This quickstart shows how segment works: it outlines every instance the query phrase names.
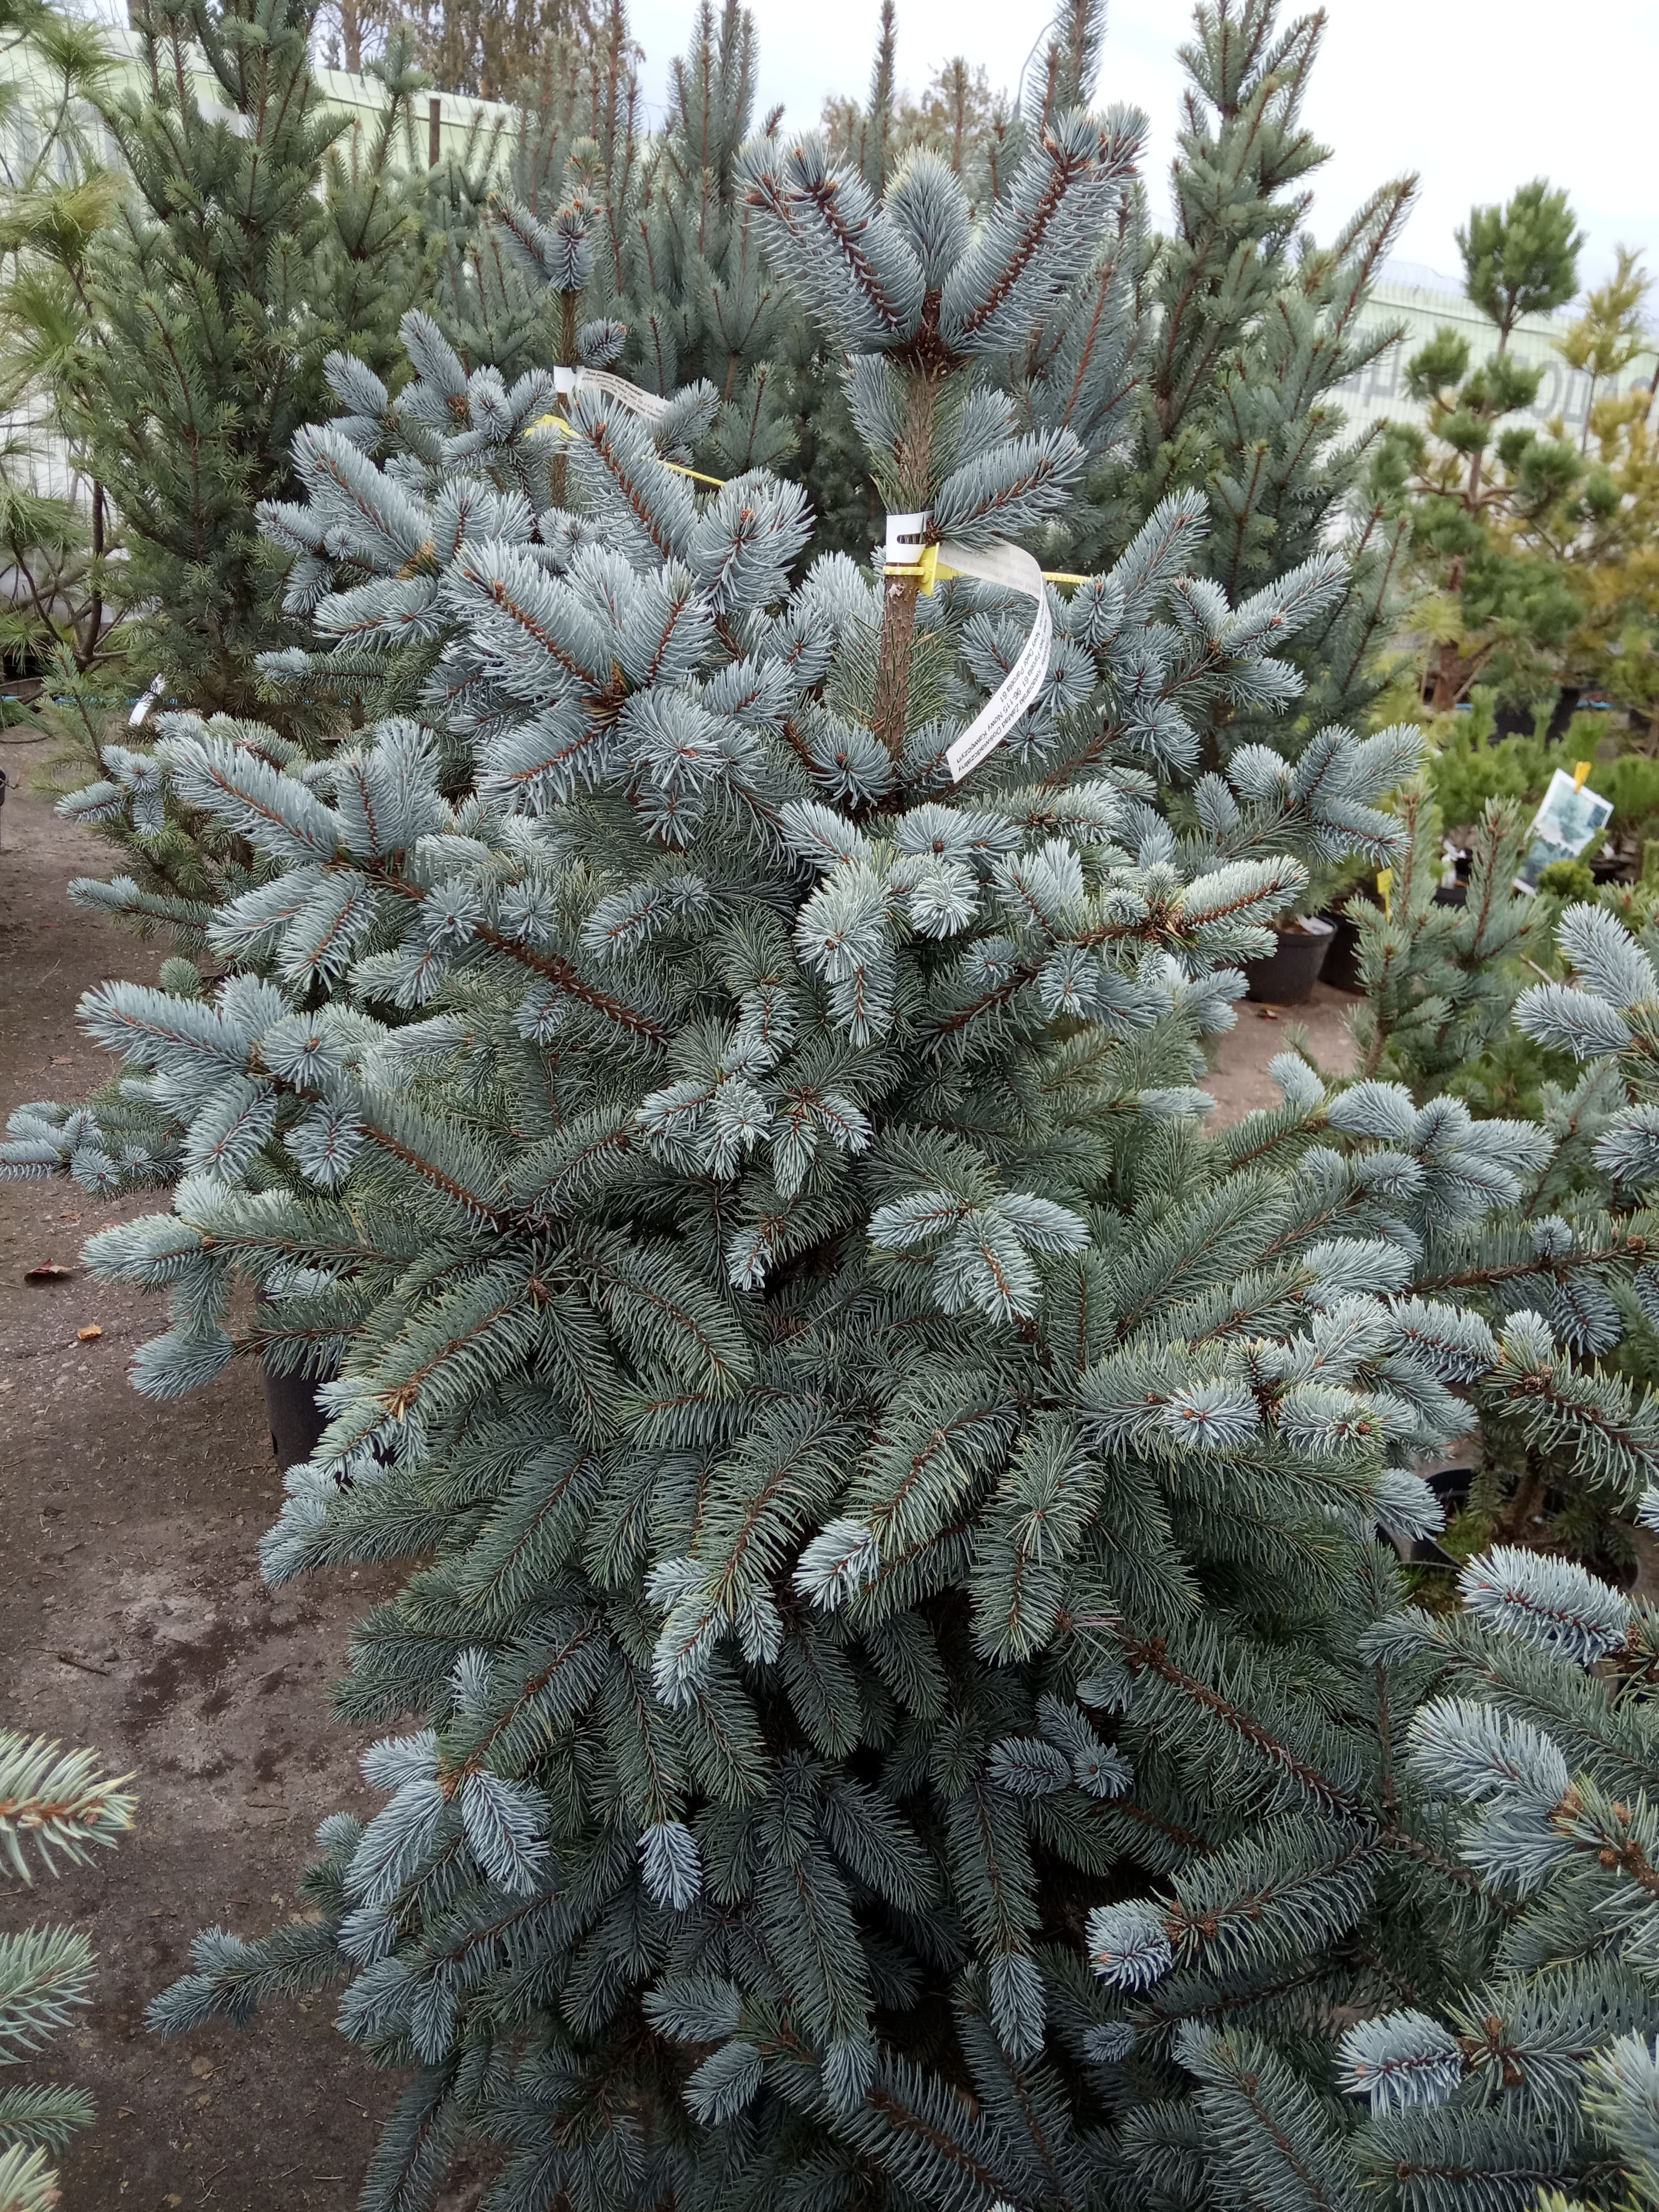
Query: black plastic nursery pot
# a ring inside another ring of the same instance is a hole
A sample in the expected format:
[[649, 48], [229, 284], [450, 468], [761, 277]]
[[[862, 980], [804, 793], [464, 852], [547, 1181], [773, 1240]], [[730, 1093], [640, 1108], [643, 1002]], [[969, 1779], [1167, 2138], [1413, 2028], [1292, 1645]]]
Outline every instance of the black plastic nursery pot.
[[1335, 930], [1330, 921], [1320, 916], [1275, 932], [1276, 950], [1265, 958], [1243, 963], [1249, 999], [1280, 1006], [1301, 1003], [1308, 1000], [1321, 974], [1333, 943]]
[[285, 1469], [308, 1458], [322, 1435], [328, 1418], [318, 1401], [316, 1380], [302, 1374], [274, 1374], [267, 1369], [264, 1376], [269, 1426], [274, 1454], [279, 1466]]
[[1348, 915], [1327, 908], [1320, 918], [1331, 925], [1332, 935], [1319, 980], [1331, 987], [1347, 993], [1363, 994], [1364, 987], [1360, 969], [1360, 934], [1358, 924]]

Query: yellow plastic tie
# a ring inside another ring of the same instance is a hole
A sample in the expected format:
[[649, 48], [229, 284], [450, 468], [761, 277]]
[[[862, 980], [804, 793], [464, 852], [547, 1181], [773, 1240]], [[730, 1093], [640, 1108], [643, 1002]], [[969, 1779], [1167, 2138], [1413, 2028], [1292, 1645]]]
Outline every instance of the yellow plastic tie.
[[[717, 478], [656, 455], [661, 465], [673, 471], [714, 488], [722, 488], [727, 480]], [[551, 428], [568, 438], [578, 434], [566, 419], [556, 414], [550, 413], [538, 419], [529, 427], [532, 432]]]
[[1582, 790], [1592, 768], [1592, 763], [1589, 761], [1580, 761], [1576, 764], [1573, 781], [1575, 790]]
[[1376, 880], [1377, 890], [1382, 900], [1385, 920], [1391, 919], [1391, 891], [1394, 877], [1393, 870], [1386, 868], [1378, 872]]
[[[884, 562], [883, 577], [915, 577], [920, 579], [920, 590], [922, 595], [933, 595], [940, 571], [938, 544], [930, 544], [923, 546], [916, 561], [902, 562], [890, 560]], [[947, 567], [942, 572], [948, 576], [957, 573]]]
[[[938, 544], [928, 544], [923, 547], [919, 559], [913, 562], [885, 562], [883, 572], [884, 577], [919, 577], [921, 595], [932, 596], [939, 580], [956, 577], [963, 573], [940, 561]], [[1057, 584], [1079, 585], [1091, 581], [1090, 577], [1068, 572], [1043, 572], [1044, 581]]]

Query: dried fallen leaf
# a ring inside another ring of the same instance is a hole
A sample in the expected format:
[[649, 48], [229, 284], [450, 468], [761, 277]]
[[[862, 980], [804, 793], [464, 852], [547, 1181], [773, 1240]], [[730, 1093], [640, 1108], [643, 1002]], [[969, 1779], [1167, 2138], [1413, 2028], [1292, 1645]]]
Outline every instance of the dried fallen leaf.
[[40, 1263], [26, 1271], [23, 1279], [29, 1284], [50, 1284], [70, 1279], [75, 1271], [71, 1267], [55, 1261], [46, 1261]]
[[94, 1341], [100, 1338], [103, 1333], [100, 1325], [90, 1324], [81, 1328], [77, 1331], [77, 1340], [83, 1343]]
[[1278, 1020], [1277, 1010], [1264, 1005], [1257, 1007], [1256, 1012], [1258, 1019], [1270, 1022]]
[[191, 2060], [190, 2069], [191, 2075], [199, 2080], [204, 2080], [211, 2076], [215, 2070], [214, 2062], [204, 2055], [198, 2054]]

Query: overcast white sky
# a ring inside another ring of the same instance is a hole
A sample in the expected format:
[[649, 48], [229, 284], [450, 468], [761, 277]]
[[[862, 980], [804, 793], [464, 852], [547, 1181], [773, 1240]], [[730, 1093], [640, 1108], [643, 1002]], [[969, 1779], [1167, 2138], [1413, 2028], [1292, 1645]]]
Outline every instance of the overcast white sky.
[[[1329, 23], [1304, 112], [1334, 156], [1316, 179], [1315, 232], [1328, 236], [1376, 184], [1408, 169], [1420, 173], [1420, 197], [1399, 250], [1404, 258], [1455, 276], [1459, 267], [1454, 233], [1473, 203], [1498, 200], [1539, 173], [1567, 188], [1589, 241], [1580, 273], [1594, 283], [1611, 264], [1615, 242], [1641, 246], [1659, 274], [1659, 164], [1653, 160], [1659, 64], [1659, 8], [1645, 0], [1325, 0]], [[827, 92], [864, 93], [873, 46], [880, 0], [749, 0], [760, 33], [762, 106], [781, 101], [796, 128], [815, 119]], [[1111, 0], [1101, 97], [1141, 106], [1152, 121], [1147, 172], [1160, 217], [1182, 82], [1175, 51], [1189, 33], [1192, 0]], [[919, 93], [939, 61], [957, 52], [987, 67], [992, 82], [1012, 88], [1043, 19], [1044, 0], [898, 0], [901, 81]], [[630, 0], [635, 31], [647, 54], [647, 91], [660, 99], [668, 58], [685, 42], [691, 0]], [[1303, 10], [1285, 3], [1281, 23]]]

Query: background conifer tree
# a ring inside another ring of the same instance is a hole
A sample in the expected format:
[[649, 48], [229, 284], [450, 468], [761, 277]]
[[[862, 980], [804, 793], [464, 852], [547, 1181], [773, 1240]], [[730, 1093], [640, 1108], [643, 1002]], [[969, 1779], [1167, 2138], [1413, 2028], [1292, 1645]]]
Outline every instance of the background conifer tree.
[[[1172, 488], [1201, 487], [1213, 515], [1206, 570], [1233, 598], [1262, 588], [1340, 537], [1349, 562], [1349, 587], [1292, 653], [1308, 684], [1304, 731], [1324, 719], [1358, 720], [1381, 690], [1375, 664], [1399, 586], [1402, 527], [1365, 479], [1377, 433], [1347, 435], [1340, 386], [1398, 336], [1388, 325], [1360, 329], [1360, 312], [1410, 210], [1414, 179], [1383, 185], [1323, 248], [1305, 234], [1310, 180], [1329, 155], [1303, 122], [1302, 106], [1323, 34], [1322, 14], [1294, 18], [1282, 28], [1274, 0], [1208, 0], [1194, 11], [1194, 36], [1180, 52], [1189, 80], [1170, 183], [1170, 228], [1158, 231], [1156, 202], [1128, 224], [1116, 251], [1133, 276], [1143, 323], [1133, 364], [1138, 407], [1127, 458], [1117, 438], [1099, 454], [1060, 565], [1077, 566], [1115, 548]], [[1267, 733], [1224, 710], [1203, 737], [1206, 761], [1259, 737], [1294, 743], [1282, 727]]]
[[1466, 703], [1477, 681], [1513, 708], [1553, 705], [1562, 650], [1581, 615], [1557, 524], [1580, 488], [1583, 465], [1569, 442], [1509, 419], [1534, 403], [1542, 371], [1514, 360], [1507, 347], [1519, 317], [1559, 306], [1575, 290], [1578, 239], [1565, 196], [1540, 182], [1521, 188], [1506, 208], [1476, 208], [1459, 235], [1468, 296], [1497, 326], [1498, 344], [1491, 357], [1472, 368], [1469, 343], [1447, 327], [1408, 362], [1407, 388], [1426, 411], [1426, 426], [1392, 425], [1376, 477], [1408, 491], [1412, 562], [1420, 598], [1413, 619], [1430, 638], [1424, 701], [1437, 714]]
[[702, 449], [710, 470], [732, 475], [777, 461], [793, 442], [776, 386], [775, 358], [797, 310], [784, 288], [763, 264], [756, 219], [743, 187], [739, 158], [753, 128], [757, 40], [752, 20], [736, 0], [725, 0], [718, 17], [709, 0], [700, 0], [688, 52], [672, 66], [667, 126], [653, 152], [642, 210], [629, 241], [617, 312], [629, 331], [626, 356], [645, 388], [662, 394], [706, 380], [720, 396], [720, 411]]
[[92, 22], [69, 20], [40, 0], [13, 0], [0, 15], [0, 49], [10, 76], [0, 94], [9, 143], [0, 163], [5, 200], [0, 222], [0, 410], [7, 426], [0, 461], [0, 546], [14, 580], [0, 623], [0, 640], [11, 675], [30, 674], [62, 654], [68, 681], [97, 668], [100, 684], [111, 682], [121, 647], [104, 577], [117, 526], [107, 501], [94, 483], [79, 501], [54, 480], [50, 458], [63, 433], [57, 397], [84, 336], [81, 293], [89, 244], [116, 211], [120, 189], [93, 127], [91, 95], [107, 88], [112, 63], [104, 33]]
[[[170, 691], [215, 711], [246, 712], [257, 699], [256, 652], [283, 639], [252, 514], [257, 502], [288, 484], [293, 434], [323, 405], [322, 362], [347, 330], [371, 356], [402, 311], [386, 264], [406, 247], [410, 212], [392, 174], [413, 80], [400, 53], [388, 70], [388, 100], [372, 143], [323, 173], [344, 123], [325, 113], [312, 78], [307, 48], [312, 9], [284, 0], [203, 0], [191, 7], [138, 14], [140, 85], [106, 104], [131, 189], [121, 221], [97, 241], [87, 281], [91, 320], [65, 404], [77, 460], [120, 513], [126, 556], [119, 574], [124, 599], [143, 616], [143, 667], [161, 673]], [[217, 98], [199, 99], [192, 78], [204, 67]]]

